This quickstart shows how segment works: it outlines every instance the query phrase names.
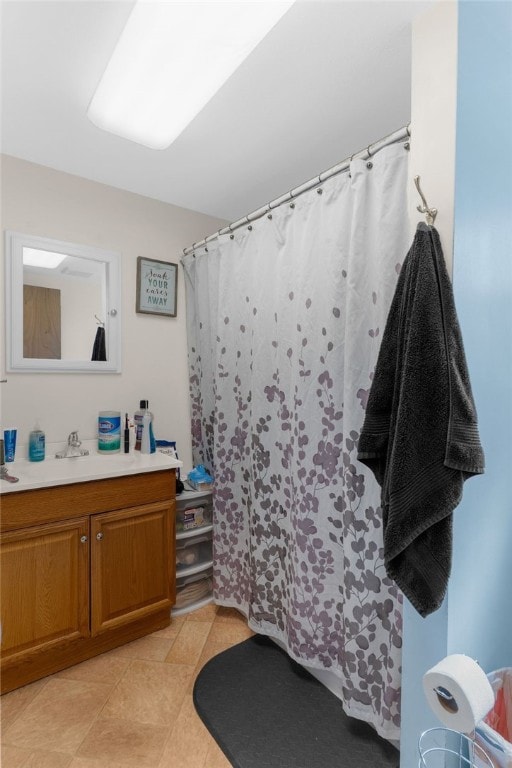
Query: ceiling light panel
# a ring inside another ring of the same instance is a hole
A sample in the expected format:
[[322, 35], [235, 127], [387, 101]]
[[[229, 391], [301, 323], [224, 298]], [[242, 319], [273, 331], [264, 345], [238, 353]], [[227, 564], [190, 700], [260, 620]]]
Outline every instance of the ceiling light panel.
[[139, 0], [134, 7], [88, 110], [88, 117], [97, 127], [154, 149], [165, 149], [170, 145], [291, 6], [293, 1], [248, 1], [243, 0], [200, 2], [154, 2], [150, 0]]
[[62, 263], [67, 258], [66, 254], [59, 253], [26, 247], [23, 247], [23, 265], [29, 267], [36, 267], [48, 269], [54, 269]]

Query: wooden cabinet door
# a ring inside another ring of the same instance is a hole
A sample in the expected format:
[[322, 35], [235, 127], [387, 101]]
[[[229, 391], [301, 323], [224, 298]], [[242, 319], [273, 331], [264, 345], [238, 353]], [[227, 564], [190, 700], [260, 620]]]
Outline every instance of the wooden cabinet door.
[[174, 502], [162, 502], [91, 516], [91, 587], [92, 591], [91, 612], [91, 627], [93, 635], [146, 616], [151, 613], [172, 607], [175, 593], [175, 537]]
[[18, 654], [30, 656], [39, 653], [46, 653], [55, 645], [89, 635], [89, 518], [78, 518], [71, 520], [31, 527], [2, 534], [1, 539], [1, 598], [2, 656], [3, 660]]
[[23, 285], [23, 358], [61, 359], [61, 291], [57, 289], [41, 287], [33, 285]]

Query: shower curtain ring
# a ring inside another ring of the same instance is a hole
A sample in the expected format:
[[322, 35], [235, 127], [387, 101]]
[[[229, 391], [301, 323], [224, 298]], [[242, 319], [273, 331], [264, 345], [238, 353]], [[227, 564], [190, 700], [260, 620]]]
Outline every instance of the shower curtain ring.
[[370, 150], [370, 147], [373, 145], [368, 145], [367, 149], [368, 157], [369, 159], [372, 155], [372, 154]]

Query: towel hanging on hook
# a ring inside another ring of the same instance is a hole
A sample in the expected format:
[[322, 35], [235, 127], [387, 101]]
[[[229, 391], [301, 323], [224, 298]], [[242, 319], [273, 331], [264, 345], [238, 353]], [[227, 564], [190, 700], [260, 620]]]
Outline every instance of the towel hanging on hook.
[[416, 175], [414, 178], [414, 182], [417, 190], [421, 198], [423, 205], [417, 205], [417, 211], [426, 215], [426, 221], [429, 226], [433, 226], [438, 212], [437, 208], [430, 208], [422, 191], [420, 185], [420, 176]]
[[91, 360], [94, 361], [106, 361], [106, 345], [105, 324], [95, 313], [94, 316], [97, 322], [97, 329], [93, 345]]
[[92, 361], [107, 361], [106, 352], [106, 342], [105, 329], [103, 325], [98, 324], [98, 325], [93, 345], [93, 348], [91, 358]]

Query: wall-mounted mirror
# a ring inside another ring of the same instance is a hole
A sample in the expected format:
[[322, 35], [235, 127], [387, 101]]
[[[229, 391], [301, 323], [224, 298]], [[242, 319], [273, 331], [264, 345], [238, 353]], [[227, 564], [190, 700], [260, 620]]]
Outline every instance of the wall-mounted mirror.
[[6, 232], [6, 370], [13, 372], [121, 372], [121, 259], [118, 253], [87, 246], [13, 232]]

